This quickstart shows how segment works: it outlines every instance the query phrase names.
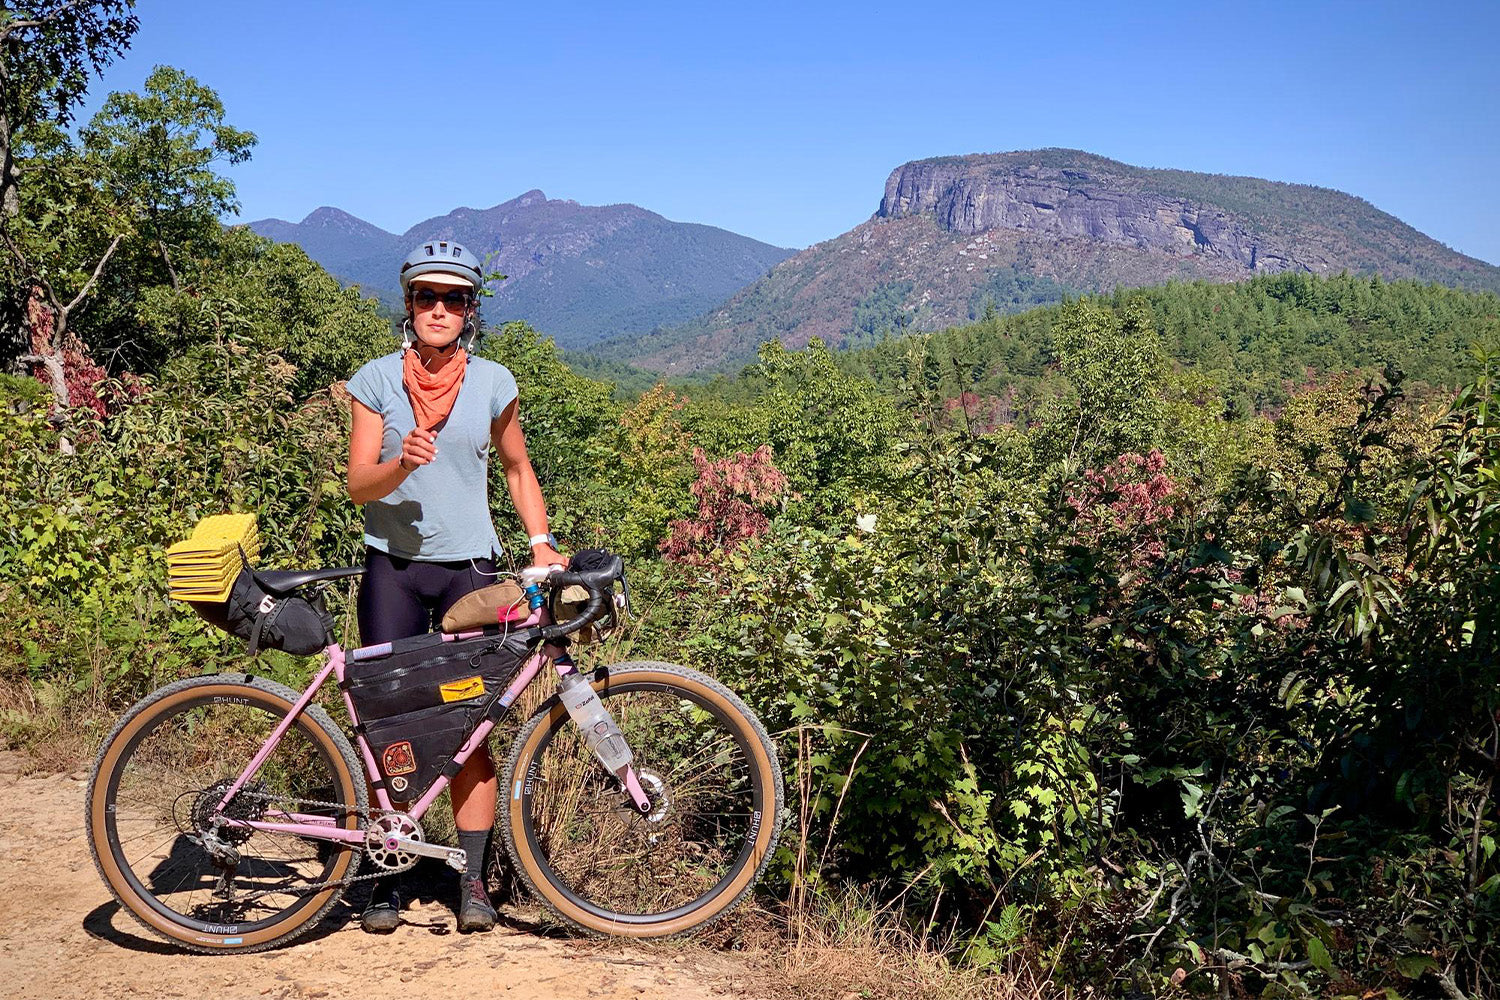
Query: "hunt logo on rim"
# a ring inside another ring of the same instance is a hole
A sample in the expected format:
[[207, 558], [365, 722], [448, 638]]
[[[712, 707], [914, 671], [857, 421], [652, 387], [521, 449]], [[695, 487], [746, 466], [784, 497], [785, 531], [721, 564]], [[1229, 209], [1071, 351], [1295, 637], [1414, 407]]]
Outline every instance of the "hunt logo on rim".
[[413, 773], [417, 770], [417, 766], [413, 750], [410, 741], [402, 741], [386, 747], [382, 760], [383, 769], [387, 776], [393, 776]]
[[471, 699], [483, 695], [485, 691], [482, 677], [476, 676], [446, 683], [440, 686], [441, 700], [446, 703]]

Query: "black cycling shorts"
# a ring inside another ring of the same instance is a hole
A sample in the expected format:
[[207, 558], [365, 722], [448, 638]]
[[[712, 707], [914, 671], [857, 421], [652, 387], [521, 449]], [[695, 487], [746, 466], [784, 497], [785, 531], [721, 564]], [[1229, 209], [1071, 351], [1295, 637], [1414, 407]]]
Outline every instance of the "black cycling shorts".
[[445, 613], [460, 597], [496, 581], [496, 567], [490, 558], [446, 562], [426, 562], [397, 558], [367, 546], [364, 576], [358, 593], [357, 610], [361, 645], [370, 645], [437, 630]]

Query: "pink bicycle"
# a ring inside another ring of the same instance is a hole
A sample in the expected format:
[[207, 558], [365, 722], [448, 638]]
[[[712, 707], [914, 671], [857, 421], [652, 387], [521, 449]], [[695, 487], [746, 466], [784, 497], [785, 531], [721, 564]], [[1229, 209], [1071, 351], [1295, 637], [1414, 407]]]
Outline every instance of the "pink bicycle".
[[[552, 661], [560, 686], [521, 724], [502, 765], [498, 832], [523, 883], [565, 924], [584, 933], [644, 937], [678, 935], [718, 918], [748, 894], [769, 863], [784, 817], [783, 781], [775, 748], [755, 715], [728, 689], [703, 673], [664, 662], [625, 662], [601, 668], [586, 682], [567, 658], [552, 659], [565, 637], [607, 614], [623, 572], [618, 559], [596, 572], [553, 572], [543, 586], [582, 585], [591, 596], [578, 617], [550, 625], [538, 600], [518, 622], [455, 635], [437, 634], [350, 651], [329, 640], [321, 667], [302, 693], [262, 677], [227, 673], [175, 681], [141, 700], [117, 723], [98, 753], [87, 795], [85, 826], [99, 873], [124, 908], [153, 932], [188, 949], [209, 952], [250, 952], [281, 944], [312, 928], [352, 883], [409, 868], [421, 857], [436, 857], [463, 871], [463, 850], [426, 841], [420, 821], [451, 779]], [[352, 568], [254, 573], [265, 591], [286, 600], [303, 588], [362, 573]], [[338, 684], [354, 731], [353, 744], [314, 699], [330, 678]], [[363, 860], [374, 873], [357, 874]]]

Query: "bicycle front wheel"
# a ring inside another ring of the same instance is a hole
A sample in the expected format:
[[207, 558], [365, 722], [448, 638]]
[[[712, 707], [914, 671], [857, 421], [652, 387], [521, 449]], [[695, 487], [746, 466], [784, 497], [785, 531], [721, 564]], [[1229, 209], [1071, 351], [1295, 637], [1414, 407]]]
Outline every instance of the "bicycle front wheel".
[[[299, 694], [264, 678], [226, 674], [177, 681], [132, 707], [101, 747], [87, 794], [86, 827], [95, 862], [104, 881], [126, 910], [153, 932], [188, 949], [212, 952], [255, 951], [281, 943], [311, 928], [343, 891], [336, 882], [355, 874], [359, 850], [324, 839], [214, 825], [213, 817], [224, 794], [290, 711]], [[292, 813], [348, 829], [358, 829], [368, 796], [348, 741], [320, 708], [314, 705], [297, 718], [250, 781], [230, 801], [224, 811], [231, 818], [288, 822]]]
[[618, 724], [634, 754], [633, 764], [654, 807], [648, 816], [638, 814], [619, 783], [591, 753], [555, 695], [524, 725], [512, 748], [504, 771], [507, 805], [500, 827], [517, 872], [537, 897], [569, 926], [587, 933], [639, 937], [671, 936], [695, 929], [723, 915], [748, 893], [768, 865], [782, 825], [784, 796], [776, 749], [754, 715], [729, 689], [697, 671], [667, 663], [635, 662], [616, 665], [594, 688]]

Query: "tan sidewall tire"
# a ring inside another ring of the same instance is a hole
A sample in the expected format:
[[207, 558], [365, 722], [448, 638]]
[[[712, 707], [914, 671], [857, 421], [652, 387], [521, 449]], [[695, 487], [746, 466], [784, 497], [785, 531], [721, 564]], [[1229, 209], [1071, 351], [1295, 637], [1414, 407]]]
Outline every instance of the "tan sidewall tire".
[[[88, 788], [86, 826], [96, 866], [116, 899], [143, 925], [163, 937], [194, 950], [212, 952], [240, 952], [264, 949], [310, 929], [343, 891], [337, 886], [312, 896], [294, 920], [243, 933], [212, 935], [178, 924], [154, 909], [134, 891], [118, 864], [109, 845], [106, 815], [109, 780], [128, 744], [146, 725], [182, 703], [218, 696], [248, 699], [283, 714], [291, 710], [298, 693], [273, 682], [237, 674], [180, 681], [152, 694], [132, 708], [101, 747]], [[320, 708], [313, 706], [300, 717], [300, 729], [326, 751], [343, 786], [343, 801], [354, 803], [361, 812], [367, 807], [363, 783], [353, 780], [351, 748]], [[344, 878], [359, 854], [350, 849], [341, 853], [328, 877], [332, 880]], [[345, 828], [358, 829], [359, 817], [351, 814]], [[224, 944], [225, 936], [239, 938], [236, 944]]]
[[516, 795], [516, 781], [525, 782], [525, 770], [543, 737], [566, 716], [566, 708], [553, 696], [524, 726], [508, 758], [502, 788], [506, 803], [502, 830], [508, 851], [527, 885], [538, 898], [569, 924], [587, 933], [636, 938], [666, 937], [686, 933], [721, 917], [747, 894], [763, 872], [776, 845], [785, 815], [781, 774], [774, 750], [754, 714], [734, 695], [707, 676], [679, 665], [648, 662], [633, 662], [611, 665], [608, 680], [593, 685], [601, 694], [623, 685], [659, 683], [691, 689], [722, 709], [727, 717], [746, 720], [745, 732], [753, 764], [761, 772], [766, 801], [750, 857], [733, 881], [701, 908], [668, 921], [653, 923], [627, 923], [607, 920], [578, 906], [555, 889], [531, 850], [524, 825], [525, 795]]

